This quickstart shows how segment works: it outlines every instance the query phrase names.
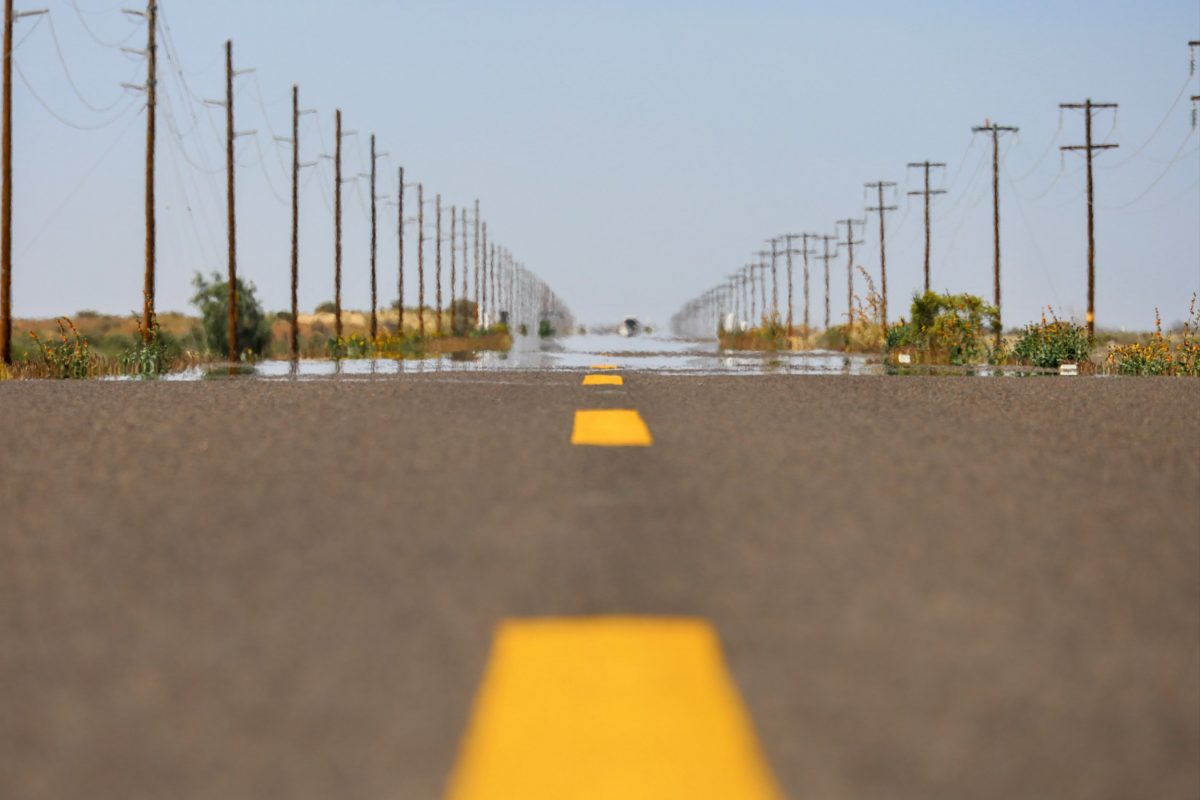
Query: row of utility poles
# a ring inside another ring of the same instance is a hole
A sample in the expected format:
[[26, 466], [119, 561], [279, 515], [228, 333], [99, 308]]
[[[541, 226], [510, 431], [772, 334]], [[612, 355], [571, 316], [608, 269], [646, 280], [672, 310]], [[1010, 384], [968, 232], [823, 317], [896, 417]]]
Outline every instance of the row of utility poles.
[[[406, 182], [404, 166], [398, 168], [399, 188], [395, 201], [377, 194], [378, 162], [388, 154], [377, 152], [375, 134], [370, 135], [370, 171], [350, 178], [343, 178], [343, 140], [357, 132], [343, 130], [342, 110], [335, 110], [335, 152], [321, 156], [334, 162], [334, 284], [335, 336], [343, 337], [342, 288], [343, 266], [343, 185], [362, 178], [370, 181], [370, 337], [379, 337], [377, 261], [378, 249], [378, 200], [385, 199], [397, 209], [396, 229], [399, 242], [397, 333], [403, 333], [405, 312], [405, 228], [417, 225], [418, 294], [416, 334], [446, 333], [443, 285], [443, 244], [450, 246], [449, 301], [450, 333], [463, 333], [469, 328], [521, 321], [557, 320], [560, 325], [574, 324], [568, 308], [540, 277], [515, 260], [510, 251], [488, 240], [487, 223], [481, 219], [478, 199], [471, 210], [450, 206], [449, 236], [444, 236], [442, 196], [434, 195], [435, 303], [433, 325], [427, 327], [425, 265], [426, 238], [424, 185], [416, 183], [417, 205], [416, 217], [405, 216], [406, 190], [415, 186]], [[147, 30], [146, 50], [125, 50], [147, 59], [146, 83], [123, 87], [146, 94], [145, 223], [145, 255], [142, 332], [147, 341], [154, 335], [156, 268], [156, 206], [155, 189], [158, 88], [158, 0], [147, 0], [146, 10], [122, 12], [145, 19]], [[14, 26], [20, 19], [50, 13], [46, 10], [15, 12], [13, 0], [4, 0], [2, 176], [0, 222], [0, 361], [12, 364], [12, 113], [12, 65]], [[234, 70], [232, 41], [225, 42], [225, 99], [205, 100], [205, 104], [225, 109], [228, 314], [228, 359], [239, 359], [236, 185], [236, 139], [257, 133], [235, 130], [235, 79], [254, 70]], [[300, 247], [300, 175], [317, 163], [300, 161], [300, 119], [317, 111], [300, 107], [299, 87], [293, 85], [291, 136], [275, 140], [292, 145], [291, 185], [290, 270], [291, 327], [288, 345], [293, 359], [300, 355], [298, 294]], [[457, 256], [460, 243], [462, 256], [460, 284]], [[456, 230], [461, 220], [461, 241]], [[473, 285], [474, 303], [468, 298]]]
[[[804, 255], [803, 330], [809, 333], [809, 257], [824, 261], [825, 293], [824, 328], [831, 327], [829, 262], [845, 247], [847, 254], [847, 331], [853, 330], [855, 298], [854, 285], [855, 262], [854, 248], [864, 243], [858, 238], [866, 224], [866, 219], [839, 219], [836, 237], [811, 234], [784, 234], [769, 240], [772, 250], [755, 252], [758, 259], [688, 302], [672, 317], [672, 328], [681, 335], [708, 336], [714, 328], [724, 329], [731, 315], [736, 325], [779, 324], [780, 318], [776, 260], [782, 255], [788, 258], [787, 335], [794, 335], [792, 279], [792, 255]], [[1061, 103], [1059, 109], [1081, 112], [1083, 119], [1083, 143], [1060, 146], [1062, 153], [1080, 153], [1085, 161], [1086, 176], [1087, 294], [1086, 328], [1090, 339], [1095, 337], [1096, 306], [1095, 180], [1094, 163], [1097, 154], [1120, 147], [1117, 142], [1097, 141], [1094, 132], [1097, 114], [1118, 109], [1118, 103], [1087, 100]], [[1002, 340], [1001, 221], [1000, 173], [1002, 137], [1019, 133], [1018, 127], [988, 121], [972, 128], [973, 135], [985, 134], [991, 139], [993, 240], [993, 300], [997, 312], [993, 333], [998, 346]], [[933, 198], [947, 193], [945, 189], [933, 189], [933, 174], [946, 169], [946, 163], [926, 161], [908, 163], [908, 168], [921, 170], [923, 188], [907, 193], [923, 199], [924, 215], [924, 291], [931, 291], [930, 265], [933, 238], [931, 208]], [[879, 181], [865, 184], [866, 189], [876, 191], [877, 205], [864, 209], [879, 214], [880, 284], [880, 322], [885, 331], [888, 323], [887, 236], [885, 215], [897, 208], [885, 204], [885, 189], [895, 189], [895, 183]], [[1200, 40], [1189, 41], [1190, 73], [1194, 77]], [[770, 309], [766, 299], [766, 269], [770, 267], [773, 287]], [[819, 256], [809, 250], [809, 240], [824, 241], [824, 253]], [[1193, 128], [1200, 113], [1200, 106], [1193, 107]], [[800, 251], [792, 247], [797, 239], [804, 241]], [[1192, 104], [1200, 104], [1200, 95], [1191, 95]]]
[[[780, 323], [776, 262], [781, 254], [787, 257], [788, 290], [786, 331], [789, 337], [793, 335], [792, 255], [804, 255], [803, 331], [809, 334], [809, 257], [814, 256], [825, 263], [825, 329], [830, 328], [829, 299], [829, 262], [843, 246], [847, 254], [847, 331], [852, 333], [855, 322], [855, 247], [865, 243], [860, 237], [867, 220], [850, 218], [837, 221], [838, 235], [786, 234], [769, 240], [772, 250], [756, 252], [757, 260], [685, 304], [673, 318], [672, 328], [682, 335], [709, 336], [713, 328], [725, 329], [731, 314], [736, 328], [746, 319], [749, 326]], [[1089, 98], [1081, 103], [1062, 103], [1059, 108], [1084, 112], [1084, 144], [1061, 146], [1063, 152], [1081, 152], [1086, 160], [1087, 234], [1087, 329], [1090, 339], [1095, 337], [1095, 239], [1093, 159], [1097, 152], [1119, 147], [1116, 143], [1094, 141], [1093, 122], [1097, 112], [1116, 109], [1118, 104], [1095, 102]], [[993, 274], [994, 304], [997, 311], [993, 333], [998, 346], [1002, 338], [1000, 187], [1001, 137], [1019, 132], [1017, 127], [989, 122], [972, 128], [973, 134], [988, 134], [992, 147]], [[875, 193], [877, 204], [864, 209], [879, 216], [880, 323], [886, 335], [888, 322], [887, 239], [886, 214], [898, 208], [885, 202], [885, 191], [897, 187], [895, 182], [878, 181], [865, 184], [866, 189]], [[924, 291], [931, 291], [930, 266], [933, 237], [931, 211], [932, 199], [947, 192], [932, 186], [934, 172], [947, 168], [945, 162], [922, 161], [909, 163], [907, 168], [922, 170], [924, 188], [907, 193], [924, 199]], [[766, 271], [769, 263], [774, 288], [769, 310], [766, 301]], [[809, 240], [824, 240], [824, 255], [817, 255], [808, 248]], [[801, 238], [803, 247], [796, 251], [791, 244]], [[755, 290], [763, 303], [760, 312]], [[1200, 42], [1190, 42], [1190, 48], [1200, 47]], [[831, 242], [837, 242], [832, 254], [829, 248]]]

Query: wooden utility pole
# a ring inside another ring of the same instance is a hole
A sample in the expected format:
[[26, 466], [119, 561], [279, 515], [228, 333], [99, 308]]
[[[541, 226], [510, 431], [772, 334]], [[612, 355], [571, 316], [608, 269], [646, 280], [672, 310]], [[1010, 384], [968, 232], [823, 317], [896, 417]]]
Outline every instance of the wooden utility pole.
[[226, 152], [227, 158], [227, 220], [228, 242], [228, 355], [230, 362], [236, 362], [238, 358], [237, 334], [238, 306], [236, 249], [235, 180], [235, 144], [233, 76], [232, 40], [226, 42], [226, 100], [225, 104], [227, 127]]
[[341, 110], [337, 109], [335, 115], [335, 195], [334, 199], [335, 225], [335, 334], [337, 339], [341, 341], [343, 334], [341, 292], [342, 254], [342, 144], [343, 139]]
[[484, 226], [484, 243], [482, 243], [482, 259], [484, 259], [484, 264], [481, 270], [476, 270], [475, 277], [479, 279], [479, 323], [480, 327], [486, 327], [487, 319], [487, 224], [485, 221]]
[[155, 179], [157, 77], [157, 48], [156, 39], [157, 17], [157, 0], [148, 0], [146, 15], [148, 33], [147, 56], [147, 80], [146, 84], [147, 108], [145, 198], [145, 255], [144, 298], [142, 333], [144, 342], [149, 342], [152, 336], [151, 328], [155, 312], [156, 282], [156, 252]]
[[733, 324], [729, 331], [734, 332], [740, 327], [739, 323], [741, 315], [741, 308], [740, 275], [737, 273], [727, 276], [727, 280], [729, 304], [729, 312], [733, 318]]
[[509, 321], [510, 331], [516, 329], [522, 319], [520, 296], [522, 280], [523, 265], [512, 258], [509, 267], [509, 287], [508, 291]]
[[465, 332], [470, 326], [466, 314], [469, 298], [468, 288], [469, 282], [469, 253], [467, 209], [463, 208], [461, 213], [462, 223], [462, 275], [461, 292], [463, 316], [462, 321], [462, 327]]
[[756, 327], [756, 321], [759, 317], [758, 310], [758, 293], [756, 272], [758, 267], [755, 263], [745, 264], [743, 268], [748, 280], [748, 288], [750, 313], [749, 326], [752, 328]]
[[838, 236], [823, 235], [819, 237], [823, 242], [824, 248], [823, 255], [816, 257], [824, 262], [824, 329], [828, 330], [831, 323], [830, 267], [829, 262], [838, 256], [837, 247], [830, 254], [830, 242], [838, 242]]
[[793, 241], [799, 236], [794, 234], [786, 234], [782, 237], [785, 242], [785, 248], [787, 272], [787, 335], [790, 337], [794, 335], [794, 296]]
[[297, 361], [299, 356], [298, 290], [299, 184], [300, 163], [299, 158], [299, 121], [300, 111], [299, 107], [298, 86], [294, 85], [292, 92], [293, 107], [292, 126], [292, 193], [291, 197], [292, 211], [291, 242], [291, 318], [290, 347], [292, 359]]
[[778, 238], [773, 238], [768, 241], [771, 247], [770, 254], [770, 265], [772, 280], [772, 323], [776, 323], [779, 319], [779, 295], [778, 272], [777, 262], [779, 253], [778, 248]]
[[370, 250], [370, 277], [371, 299], [370, 328], [370, 337], [373, 342], [377, 337], [377, 311], [378, 307], [377, 284], [377, 195], [376, 191], [377, 171], [376, 137], [373, 133], [370, 137], [370, 191], [371, 195], [370, 212], [371, 229]]
[[[751, 302], [749, 280], [744, 268], [738, 272], [740, 284], [741, 294], [741, 315], [748, 324], [752, 316]], [[744, 320], [739, 319], [739, 323]]]
[[847, 333], [853, 332], [854, 290], [854, 246], [864, 244], [863, 240], [855, 240], [854, 225], [865, 226], [866, 220], [845, 219], [838, 222], [839, 225], [847, 225], [847, 236], [846, 241], [841, 243], [848, 247], [848, 307], [847, 314], [848, 322]]
[[442, 207], [440, 194], [435, 194], [435, 201], [436, 235], [435, 246], [436, 288], [435, 292], [436, 298], [436, 330], [438, 334], [443, 333], [442, 274]]
[[1087, 264], [1088, 277], [1087, 302], [1088, 306], [1086, 319], [1089, 341], [1093, 341], [1095, 332], [1095, 254], [1093, 153], [1098, 150], [1116, 149], [1120, 146], [1114, 143], [1096, 144], [1093, 139], [1093, 117], [1096, 110], [1117, 109], [1118, 103], [1095, 103], [1089, 98], [1083, 103], [1062, 103], [1059, 108], [1066, 109], [1084, 110], [1085, 123], [1085, 144], [1060, 147], [1064, 151], [1084, 151], [1086, 159], [1087, 224], [1088, 245]]
[[424, 213], [423, 184], [418, 182], [418, 282], [418, 336], [423, 339], [426, 332], [424, 317], [425, 282], [424, 277]]
[[456, 279], [457, 217], [457, 207], [451, 207], [450, 244], [450, 326], [451, 336], [455, 333], [457, 317], [455, 306], [456, 296]]
[[910, 196], [919, 195], [924, 197], [925, 250], [924, 255], [924, 290], [927, 294], [931, 289], [931, 205], [930, 201], [932, 196], [946, 193], [946, 190], [932, 190], [931, 185], [931, 170], [936, 169], [945, 169], [946, 163], [925, 161], [923, 162], [909, 163], [907, 168], [919, 168], [923, 170], [924, 176], [924, 190], [908, 192]]
[[14, 26], [16, 21], [26, 17], [49, 13], [45, 10], [15, 13], [12, 0], [5, 0], [4, 15], [2, 124], [3, 128], [0, 184], [0, 362], [6, 365], [12, 365], [11, 341], [12, 337], [12, 227], [13, 219], [12, 204], [13, 198], [12, 71]]
[[404, 267], [405, 263], [404, 240], [404, 229], [406, 222], [404, 214], [405, 180], [405, 169], [401, 165], [398, 169], [399, 188], [398, 193], [398, 215], [397, 224], [399, 253], [398, 258], [398, 314], [397, 335], [402, 338], [404, 334], [403, 324], [404, 320]]
[[12, 113], [12, 73], [14, 18], [13, 0], [5, 0], [4, 38], [3, 47], [3, 83], [2, 186], [0, 193], [0, 278], [0, 357], [5, 365], [12, 365], [11, 343], [12, 329], [11, 300], [12, 266], [12, 240], [13, 158]]
[[802, 243], [803, 266], [804, 306], [804, 323], [805, 335], [807, 336], [811, 333], [810, 316], [810, 277], [809, 258], [816, 255], [815, 251], [809, 249], [808, 242], [810, 238], [817, 238], [815, 234], [807, 234], [802, 234], [803, 244]]
[[481, 232], [480, 203], [476, 198], [474, 206], [474, 294], [476, 307], [475, 314], [476, 318], [475, 323], [478, 328], [482, 323], [482, 308], [480, 292], [480, 272], [481, 250], [480, 236]]
[[302, 114], [316, 113], [310, 110], [301, 112], [299, 105], [298, 86], [293, 85], [292, 94], [293, 105], [292, 128], [292, 137], [289, 141], [292, 145], [292, 193], [291, 197], [292, 213], [291, 238], [291, 314], [290, 347], [293, 360], [299, 359], [298, 282], [299, 224], [299, 178], [301, 168], [315, 166], [315, 164], [301, 164], [299, 154], [299, 119]]
[[740, 323], [744, 314], [744, 284], [743, 277], [739, 271], [730, 276], [733, 294], [734, 331], [740, 331]]
[[[768, 266], [767, 259], [771, 257], [771, 251], [757, 251], [753, 254], [759, 258], [759, 262], [757, 266], [760, 276], [760, 285], [763, 314], [762, 315], [764, 319], [768, 319], [768, 313], [766, 279], [766, 274]], [[774, 317], [774, 312], [770, 312], [771, 316]]]
[[206, 100], [204, 104], [224, 107], [226, 118], [226, 147], [228, 270], [228, 306], [227, 355], [231, 363], [238, 360], [237, 326], [238, 320], [238, 290], [236, 240], [235, 141], [239, 136], [252, 135], [254, 131], [238, 133], [234, 126], [234, 101], [233, 78], [240, 73], [233, 70], [232, 41], [228, 40], [225, 45], [226, 61], [225, 101]]
[[993, 217], [994, 239], [994, 299], [997, 312], [994, 330], [996, 346], [1000, 346], [1002, 339], [1001, 292], [1001, 256], [1000, 233], [999, 178], [999, 138], [1002, 133], [1017, 133], [1019, 129], [1011, 126], [1002, 126], [986, 121], [983, 126], [977, 126], [972, 129], [974, 133], [985, 132], [991, 134], [993, 145]]
[[896, 187], [896, 183], [879, 181], [872, 183], [865, 184], [866, 188], [875, 188], [878, 193], [878, 206], [866, 208], [866, 212], [879, 212], [880, 257], [881, 269], [881, 325], [886, 336], [888, 326], [888, 296], [886, 262], [886, 239], [885, 212], [896, 210], [897, 206], [884, 206], [884, 189]]
[[488, 294], [489, 310], [491, 318], [490, 321], [493, 326], [497, 323], [497, 298], [495, 274], [496, 270], [496, 245], [493, 243], [490, 248], [490, 256], [488, 268]]

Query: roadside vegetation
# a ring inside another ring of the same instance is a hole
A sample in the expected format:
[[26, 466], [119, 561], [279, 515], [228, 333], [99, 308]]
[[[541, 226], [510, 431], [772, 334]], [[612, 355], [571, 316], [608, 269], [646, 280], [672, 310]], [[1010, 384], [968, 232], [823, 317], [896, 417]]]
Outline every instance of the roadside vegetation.
[[757, 326], [730, 331], [721, 326], [718, 331], [720, 347], [727, 350], [773, 351], [821, 350], [878, 355], [890, 366], [996, 367], [1055, 372], [1064, 365], [1076, 365], [1080, 373], [1138, 376], [1200, 376], [1200, 308], [1194, 296], [1186, 320], [1165, 334], [1157, 311], [1152, 332], [1098, 331], [1090, 342], [1086, 327], [1074, 321], [1058, 318], [1050, 308], [1038, 321], [1002, 335], [997, 343], [995, 332], [999, 323], [997, 309], [978, 296], [968, 294], [914, 293], [908, 316], [885, 328], [882, 323], [882, 303], [868, 274], [862, 271], [868, 289], [865, 298], [855, 297], [852, 321], [816, 331], [794, 328], [791, 336], [777, 318], [763, 317]]
[[1200, 310], [1197, 306], [1197, 298], [1193, 296], [1188, 317], [1177, 337], [1169, 337], [1163, 334], [1161, 320], [1157, 310], [1155, 317], [1155, 330], [1150, 336], [1149, 341], [1110, 345], [1105, 361], [1105, 370], [1112, 374], [1135, 376], [1200, 376]]
[[[228, 339], [228, 283], [215, 274], [208, 278], [197, 274], [193, 281], [194, 293], [192, 301], [200, 316], [172, 313], [153, 316], [148, 329], [143, 326], [140, 313], [117, 317], [84, 309], [71, 318], [17, 321], [17, 329], [28, 333], [14, 342], [14, 365], [0, 368], [0, 380], [16, 378], [71, 379], [130, 376], [149, 379], [194, 368], [203, 368], [206, 374], [242, 374], [253, 369], [253, 363], [265, 359], [290, 359], [291, 313], [264, 311], [253, 283], [238, 281], [238, 340], [241, 351], [238, 365], [225, 365]], [[333, 303], [322, 303], [314, 314], [298, 315], [300, 358], [313, 359], [418, 358], [510, 349], [513, 341], [507, 326], [500, 323], [483, 329], [475, 324], [477, 309], [475, 302], [459, 301], [454, 308], [442, 311], [440, 334], [436, 310], [390, 309], [378, 312], [379, 336], [369, 338], [369, 313], [342, 310], [343, 337], [337, 338]], [[420, 318], [424, 316], [425, 335], [420, 334]]]
[[892, 355], [908, 354], [911, 363], [926, 364], [945, 364], [957, 366], [995, 362], [999, 354], [989, 342], [998, 323], [997, 310], [977, 296], [968, 294], [942, 294], [927, 292], [913, 296], [910, 320], [901, 319], [900, 323], [889, 327], [885, 335], [885, 350]]

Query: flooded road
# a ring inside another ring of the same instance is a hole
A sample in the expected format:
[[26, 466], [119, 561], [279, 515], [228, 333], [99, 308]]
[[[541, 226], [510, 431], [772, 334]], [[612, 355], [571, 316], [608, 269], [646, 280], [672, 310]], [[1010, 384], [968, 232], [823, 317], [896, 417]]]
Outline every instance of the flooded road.
[[[383, 377], [388, 375], [451, 372], [533, 371], [578, 371], [602, 363], [615, 363], [625, 371], [673, 374], [742, 375], [881, 375], [884, 369], [878, 357], [829, 351], [787, 352], [720, 351], [715, 340], [688, 340], [662, 336], [579, 335], [559, 338], [516, 337], [511, 352], [491, 352], [401, 360], [391, 359], [302, 360], [299, 364], [279, 360], [260, 362], [254, 369], [259, 378]], [[169, 377], [174, 380], [197, 380], [205, 376], [198, 367]]]

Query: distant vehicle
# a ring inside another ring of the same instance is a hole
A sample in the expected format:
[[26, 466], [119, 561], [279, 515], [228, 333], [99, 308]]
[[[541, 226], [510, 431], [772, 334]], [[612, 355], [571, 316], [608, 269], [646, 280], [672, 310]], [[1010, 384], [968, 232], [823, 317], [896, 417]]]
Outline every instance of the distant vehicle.
[[638, 335], [641, 329], [641, 325], [636, 317], [630, 316], [624, 319], [618, 328], [618, 333], [624, 337], [632, 337]]

